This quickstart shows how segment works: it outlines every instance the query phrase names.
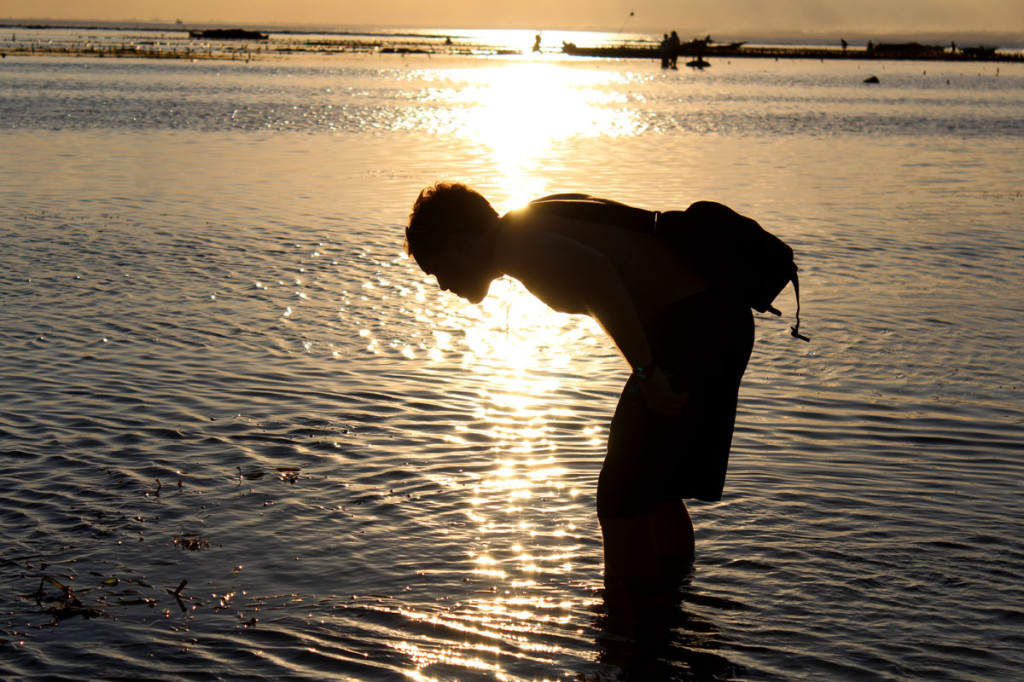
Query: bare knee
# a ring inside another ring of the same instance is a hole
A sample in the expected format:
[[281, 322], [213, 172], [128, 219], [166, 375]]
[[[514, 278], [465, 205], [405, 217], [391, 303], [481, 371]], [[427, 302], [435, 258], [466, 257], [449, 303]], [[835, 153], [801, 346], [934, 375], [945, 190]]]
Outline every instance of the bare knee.
[[681, 500], [660, 502], [652, 516], [652, 526], [659, 556], [666, 560], [692, 562], [695, 551], [695, 534], [691, 518], [685, 505]]
[[653, 513], [626, 517], [599, 517], [603, 539], [606, 583], [610, 580], [627, 580], [656, 577], [659, 571], [658, 546], [653, 521]]

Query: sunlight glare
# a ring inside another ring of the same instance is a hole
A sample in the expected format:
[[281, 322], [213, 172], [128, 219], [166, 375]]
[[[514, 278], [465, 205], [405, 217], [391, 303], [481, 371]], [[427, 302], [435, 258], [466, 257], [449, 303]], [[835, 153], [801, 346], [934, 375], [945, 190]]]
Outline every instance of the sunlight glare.
[[507, 194], [509, 207], [519, 206], [544, 192], [546, 181], [541, 165], [552, 146], [575, 137], [613, 137], [635, 132], [634, 115], [628, 109], [614, 107], [620, 97], [602, 87], [617, 77], [614, 73], [585, 71], [572, 65], [532, 60], [510, 62], [472, 72], [469, 86], [458, 93], [457, 100], [469, 106], [464, 134], [491, 149], [495, 168], [500, 176], [500, 185]]
[[[580, 492], [560, 458], [560, 444], [566, 437], [562, 423], [578, 419], [574, 408], [581, 377], [573, 362], [583, 352], [590, 362], [618, 354], [591, 317], [553, 312], [512, 278], [496, 279], [482, 304], [471, 305], [437, 289], [435, 280], [428, 275], [409, 285], [403, 295], [418, 323], [429, 329], [416, 346], [399, 346], [393, 350], [437, 365], [430, 369], [445, 375], [454, 368], [466, 375], [460, 386], [474, 406], [471, 421], [453, 423], [450, 445], [476, 447], [484, 443], [494, 457], [493, 466], [471, 478], [464, 491], [466, 522], [476, 528], [477, 539], [466, 548], [465, 578], [492, 587], [463, 609], [443, 615], [444, 621], [461, 620], [466, 627], [531, 632], [541, 625], [567, 618], [573, 602], [511, 602], [540, 581], [568, 578], [581, 552], [574, 526], [556, 513], [535, 524], [531, 519], [536, 508], [567, 511], [578, 504]], [[551, 158], [562, 158], [574, 139], [593, 136], [604, 138], [635, 134], [637, 125], [627, 107], [618, 105], [606, 86], [619, 76], [613, 71], [594, 71], [541, 57], [533, 59], [507, 59], [448, 75], [457, 83], [430, 89], [432, 103], [453, 107], [446, 132], [483, 157], [500, 192], [481, 188], [500, 212], [523, 205], [533, 198], [565, 188], [549, 186]], [[595, 445], [604, 429], [588, 425], [581, 438]], [[386, 278], [379, 277], [369, 285], [384, 288]], [[378, 348], [387, 343], [372, 336], [368, 340]]]

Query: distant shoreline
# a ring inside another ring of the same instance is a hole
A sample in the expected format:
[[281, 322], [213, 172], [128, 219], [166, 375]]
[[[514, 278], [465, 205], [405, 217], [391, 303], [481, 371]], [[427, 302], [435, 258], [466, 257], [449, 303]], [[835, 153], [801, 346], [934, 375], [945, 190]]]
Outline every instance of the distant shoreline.
[[[60, 22], [0, 20], [0, 57], [36, 56], [210, 60], [253, 60], [302, 55], [379, 54], [455, 56], [511, 56], [531, 54], [520, 45], [501, 44], [483, 31], [459, 31], [371, 28], [361, 30], [356, 27], [257, 27], [187, 26], [183, 24], [106, 24], [102, 22]], [[1024, 63], [1024, 51], [1000, 52], [998, 48], [967, 44], [934, 45], [915, 42], [881, 42], [855, 46], [842, 41], [812, 45], [735, 42], [718, 44], [707, 38], [684, 43], [677, 56], [694, 59], [694, 63], [705, 63], [704, 59], [740, 58], [895, 61], [934, 61], [964, 63]], [[560, 46], [549, 42], [543, 46], [543, 54], [583, 58], [660, 60], [660, 49], [655, 39], [632, 33], [632, 39], [593, 32], [577, 32], [579, 44], [562, 40]]]
[[[218, 60], [260, 60], [297, 55], [322, 56], [353, 54], [457, 56], [512, 56], [526, 54], [521, 50], [453, 49], [442, 50], [426, 47], [380, 45], [371, 41], [357, 41], [353, 40], [313, 46], [240, 44], [236, 45], [213, 45], [171, 50], [150, 46], [96, 46], [62, 47], [36, 46], [8, 49], [0, 48], [0, 57], [56, 57]], [[843, 51], [823, 48], [753, 46], [735, 49], [704, 52], [705, 59], [791, 59], [946, 62], [966, 64], [975, 63], [1024, 63], [1024, 56], [995, 53], [990, 55], [973, 57], [960, 54], [903, 55], [895, 53], [876, 53], [861, 49]], [[645, 59], [656, 62], [659, 58], [657, 49], [613, 47], [602, 48], [571, 48], [558, 53], [570, 57], [601, 59]], [[681, 52], [679, 57], [697, 57], [694, 52]]]
[[[954, 49], [916, 43], [882, 43], [864, 48], [840, 48], [793, 46], [750, 46], [742, 44], [716, 45], [712, 43], [701, 48], [685, 45], [678, 53], [678, 57], [791, 59], [898, 61], [934, 61], [967, 63], [990, 62], [1024, 62], [1024, 54], [999, 53], [996, 48], [976, 47], [972, 46]], [[580, 47], [570, 44], [563, 47], [563, 52], [572, 56], [615, 58], [660, 59], [660, 52], [657, 47], [630, 46]]]

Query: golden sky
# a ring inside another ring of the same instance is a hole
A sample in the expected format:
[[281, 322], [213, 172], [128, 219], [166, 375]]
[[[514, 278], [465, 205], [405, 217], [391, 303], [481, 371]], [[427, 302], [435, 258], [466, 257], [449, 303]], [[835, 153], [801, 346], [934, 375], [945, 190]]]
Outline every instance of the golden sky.
[[508, 2], [490, 2], [483, 0], [23, 0], [0, 0], [0, 19], [65, 19], [163, 22], [253, 24], [315, 24], [473, 28], [578, 29], [617, 30], [625, 24], [626, 31], [661, 32], [676, 28], [683, 35], [710, 33], [717, 35], [811, 32], [890, 33], [944, 32], [952, 35], [973, 31], [1004, 31], [1024, 33], [1024, 0], [512, 0]]

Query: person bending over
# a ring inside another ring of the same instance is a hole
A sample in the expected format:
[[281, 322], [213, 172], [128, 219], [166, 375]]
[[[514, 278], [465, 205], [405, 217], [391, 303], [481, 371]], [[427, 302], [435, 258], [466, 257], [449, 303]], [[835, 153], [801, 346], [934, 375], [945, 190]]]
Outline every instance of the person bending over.
[[581, 194], [551, 195], [501, 217], [477, 191], [459, 183], [439, 183], [422, 191], [414, 205], [406, 231], [405, 250], [426, 274], [435, 276], [440, 287], [476, 304], [484, 300], [494, 279], [507, 275], [520, 281], [534, 296], [558, 312], [593, 316], [633, 370], [622, 392], [609, 429], [607, 452], [598, 481], [597, 510], [603, 537], [606, 599], [659, 599], [691, 566], [694, 556], [694, 530], [684, 499], [721, 500], [734, 424], [738, 390], [753, 344], [753, 319], [749, 306], [711, 283], [692, 259], [658, 236], [644, 232], [644, 221], [681, 219], [681, 211], [656, 213]]

